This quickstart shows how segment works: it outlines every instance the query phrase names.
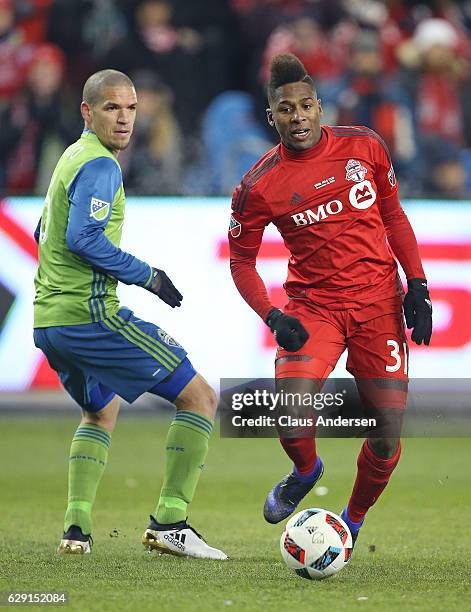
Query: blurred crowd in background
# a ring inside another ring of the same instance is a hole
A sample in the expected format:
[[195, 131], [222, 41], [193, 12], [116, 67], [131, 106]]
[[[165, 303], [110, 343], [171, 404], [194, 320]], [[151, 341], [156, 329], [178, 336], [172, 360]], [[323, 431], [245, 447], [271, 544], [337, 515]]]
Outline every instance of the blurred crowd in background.
[[135, 82], [138, 98], [138, 112], [134, 136], [128, 149], [119, 155], [127, 194], [142, 195], [229, 195], [245, 171], [279, 139], [265, 121], [265, 86], [271, 58], [277, 53], [295, 52], [315, 80], [324, 111], [324, 124], [367, 125], [380, 133], [390, 148], [403, 196], [460, 197], [471, 196], [471, 1], [329, 0], [0, 0], [0, 191], [4, 194], [45, 194], [55, 163], [66, 146], [79, 137], [83, 126], [79, 110], [83, 83], [93, 71], [111, 67], [126, 72]]

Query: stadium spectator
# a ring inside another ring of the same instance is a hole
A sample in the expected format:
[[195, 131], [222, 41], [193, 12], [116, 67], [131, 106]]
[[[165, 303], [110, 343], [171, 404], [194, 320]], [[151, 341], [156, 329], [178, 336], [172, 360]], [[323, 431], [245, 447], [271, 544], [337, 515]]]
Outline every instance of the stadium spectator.
[[[47, 41], [58, 46], [65, 56], [60, 83], [61, 102], [69, 97], [77, 102], [86, 76], [97, 69], [114, 67], [132, 75], [143, 70], [158, 76], [159, 90], [172, 91], [171, 105], [167, 94], [155, 94], [166, 109], [165, 117], [175, 114], [176, 152], [167, 161], [179, 176], [196, 174], [191, 185], [210, 194], [225, 193], [233, 187], [229, 174], [221, 180], [205, 160], [195, 165], [195, 159], [206, 150], [201, 125], [207, 119], [211, 103], [223, 92], [246, 92], [253, 97], [255, 111], [250, 117], [256, 131], [264, 130], [258, 143], [272, 138], [265, 125], [263, 84], [272, 55], [291, 51], [300, 57], [315, 80], [324, 107], [324, 123], [366, 124], [382, 134], [390, 148], [404, 195], [418, 195], [435, 188], [427, 175], [433, 162], [427, 142], [442, 140], [461, 151], [455, 164], [471, 157], [462, 151], [471, 148], [471, 37], [468, 5], [447, 0], [386, 0], [219, 0], [15, 0], [0, 0], [0, 189], [8, 185], [23, 192], [39, 188], [38, 178], [43, 172], [28, 171], [20, 181], [18, 176], [30, 164], [25, 157], [18, 165], [18, 155], [27, 133], [36, 144], [28, 149], [34, 151], [41, 138], [32, 136], [31, 119], [31, 84], [24, 87], [34, 47]], [[137, 192], [139, 183], [146, 192], [168, 193], [172, 182], [166, 172], [166, 184], [155, 185], [156, 176], [144, 182], [138, 166], [129, 170], [128, 184]], [[76, 135], [76, 126], [62, 105], [55, 134], [68, 130], [67, 141]], [[243, 167], [250, 152], [243, 146], [231, 155], [231, 167]], [[177, 190], [189, 191], [177, 178], [174, 182]], [[55, 70], [45, 83], [57, 78]], [[245, 142], [245, 130], [239, 142]]]
[[173, 195], [181, 193], [182, 136], [173, 111], [173, 94], [153, 73], [142, 72], [136, 74], [133, 79], [137, 95], [139, 109], [134, 126], [133, 138], [128, 148], [121, 153], [120, 162], [127, 187], [127, 192], [142, 195]]
[[345, 64], [348, 39], [342, 45], [332, 44], [328, 34], [324, 32], [317, 22], [309, 16], [300, 16], [289, 23], [281, 25], [272, 32], [268, 39], [262, 63], [262, 82], [266, 83], [268, 79], [270, 62], [275, 55], [282, 53], [294, 53], [305, 66], [309, 74], [315, 79], [326, 79], [340, 76]]
[[[461, 44], [460, 36], [455, 27], [445, 20], [437, 18], [422, 20], [417, 27], [411, 40], [398, 49], [399, 56], [404, 67], [400, 77], [403, 92], [408, 96], [410, 107], [413, 111], [417, 134], [417, 143], [421, 168], [415, 186], [416, 193], [423, 191], [428, 192], [434, 185], [439, 188], [430, 178], [430, 172], [435, 162], [435, 153], [430, 143], [444, 147], [464, 147], [466, 135], [470, 133], [469, 118], [463, 109], [470, 94], [469, 70], [470, 66], [466, 50]], [[457, 157], [452, 164], [460, 164]]]
[[[194, 193], [203, 193], [207, 195], [226, 195], [232, 192], [240, 178], [241, 173], [245, 173], [272, 145], [266, 136], [264, 128], [256, 121], [255, 116], [253, 99], [248, 93], [239, 91], [226, 91], [215, 98], [208, 107], [202, 121], [202, 130], [201, 137], [203, 152], [201, 161], [187, 176], [185, 192], [189, 194]], [[225, 129], [220, 129], [223, 124]]]
[[[189, 26], [175, 26], [173, 4], [168, 0], [142, 0], [136, 7], [134, 15], [134, 29], [124, 38], [117, 42], [103, 61], [103, 67], [114, 68], [129, 74], [141, 69], [152, 71], [158, 74], [175, 94], [175, 109], [179, 123], [186, 137], [195, 135], [201, 114], [215, 91], [214, 84], [209, 77], [207, 66], [211, 64], [206, 53], [208, 41], [200, 32]], [[217, 49], [212, 48], [212, 54], [217, 53]]]
[[388, 145], [397, 172], [401, 177], [402, 194], [410, 190], [409, 184], [413, 181], [417, 171], [417, 155], [412, 112], [397, 80], [384, 70], [384, 57], [381, 51], [381, 41], [378, 33], [371, 30], [360, 30], [356, 37], [348, 54], [348, 69], [339, 79], [318, 81], [318, 93], [323, 102], [325, 123], [344, 125], [365, 125], [380, 133]]
[[465, 161], [459, 147], [448, 143], [444, 143], [441, 139], [431, 138], [425, 141], [422, 146], [425, 158], [429, 165], [424, 176], [424, 195], [435, 197], [450, 198], [462, 198], [466, 196], [467, 192], [467, 174], [465, 166]]
[[[85, 36], [85, 27], [93, 11], [95, 0], [54, 0], [49, 13], [47, 33], [47, 40], [55, 44], [61, 48], [67, 59], [67, 64], [74, 70], [68, 70], [66, 75], [67, 81], [75, 89], [78, 103], [83, 84], [87, 77], [96, 67], [96, 61], [94, 57], [94, 45]], [[109, 16], [109, 23], [112, 23], [112, 12]], [[106, 40], [106, 31], [100, 34]]]
[[23, 34], [24, 40], [32, 44], [38, 44], [46, 40], [46, 35], [49, 11], [54, 0], [17, 0], [15, 4], [16, 12], [18, 20], [18, 26], [21, 30]]
[[92, 57], [98, 61], [115, 45], [120, 38], [126, 34], [128, 28], [124, 14], [120, 9], [119, 4], [114, 0], [92, 0], [92, 5], [90, 10], [86, 14], [83, 21], [82, 32], [83, 45], [90, 50]]
[[63, 78], [65, 63], [64, 55], [59, 48], [47, 42], [37, 48], [27, 71], [27, 81], [24, 90], [13, 99], [9, 112], [16, 134], [16, 146], [12, 147], [5, 169], [6, 175], [6, 188], [12, 193], [33, 193], [44, 194], [54, 167], [63, 150], [65, 143], [80, 132], [79, 126], [68, 116], [67, 105], [64, 101]]
[[21, 88], [24, 82], [26, 68], [31, 56], [32, 48], [24, 42], [21, 30], [16, 26], [14, 7], [12, 0], [0, 0], [0, 105], [5, 105]]

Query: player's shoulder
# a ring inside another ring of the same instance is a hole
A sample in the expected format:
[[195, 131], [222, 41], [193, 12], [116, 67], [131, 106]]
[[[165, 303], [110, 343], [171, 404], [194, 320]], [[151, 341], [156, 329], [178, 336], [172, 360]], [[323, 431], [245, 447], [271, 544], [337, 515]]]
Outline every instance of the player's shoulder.
[[97, 156], [82, 160], [83, 161], [77, 169], [76, 180], [101, 181], [121, 182], [122, 178], [120, 166], [111, 158], [107, 156]]
[[98, 155], [99, 156], [92, 157], [84, 161], [82, 165], [82, 170], [85, 170], [90, 173], [96, 173], [100, 174], [105, 173], [121, 174], [121, 170], [119, 165], [116, 160], [110, 157]]
[[261, 157], [251, 169], [243, 175], [242, 180], [236, 188], [234, 192], [232, 203], [232, 207], [234, 211], [243, 214], [247, 201], [254, 198], [259, 194], [265, 179], [269, 178], [271, 174], [278, 165], [281, 160], [280, 148], [280, 144], [278, 144]]
[[67, 190], [69, 197], [76, 191], [79, 186], [83, 190], [95, 192], [97, 188], [108, 193], [108, 198], [114, 198], [122, 183], [122, 176], [120, 167], [109, 156], [99, 156], [81, 160], [83, 161], [77, 167], [72, 179], [68, 185]]
[[375, 146], [380, 145], [386, 152], [389, 156], [387, 145], [381, 136], [374, 130], [364, 125], [347, 126], [341, 125], [335, 126], [325, 126], [330, 133], [334, 141], [338, 141], [341, 146], [345, 146], [346, 142], [354, 140], [355, 142], [364, 141], [367, 145], [372, 144]]
[[241, 185], [245, 185], [247, 187], [252, 187], [262, 179], [266, 175], [272, 172], [281, 160], [280, 148], [280, 144], [277, 144], [258, 160], [249, 171], [244, 174], [241, 181]]

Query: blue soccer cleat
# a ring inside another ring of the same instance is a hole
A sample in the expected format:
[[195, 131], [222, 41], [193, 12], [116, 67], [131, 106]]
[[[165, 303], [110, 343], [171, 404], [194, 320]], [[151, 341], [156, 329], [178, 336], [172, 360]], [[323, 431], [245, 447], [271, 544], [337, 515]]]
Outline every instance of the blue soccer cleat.
[[364, 522], [364, 518], [359, 522], [353, 522], [350, 518], [348, 514], [348, 506], [342, 511], [341, 516], [342, 520], [346, 523], [349, 528], [350, 532], [352, 536], [352, 550], [356, 543], [359, 533], [360, 529]]
[[263, 512], [265, 520], [272, 524], [278, 523], [285, 519], [293, 512], [304, 497], [308, 494], [323, 475], [324, 467], [319, 456], [313, 472], [309, 477], [296, 475], [296, 469], [277, 484], [273, 488], [268, 494], [265, 502]]

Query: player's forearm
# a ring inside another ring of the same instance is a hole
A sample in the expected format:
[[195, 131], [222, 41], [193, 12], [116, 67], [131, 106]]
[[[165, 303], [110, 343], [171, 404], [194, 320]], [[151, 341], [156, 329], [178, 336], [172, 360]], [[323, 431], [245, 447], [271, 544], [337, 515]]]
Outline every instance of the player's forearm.
[[425, 278], [425, 274], [423, 268], [415, 235], [411, 225], [399, 202], [397, 195], [395, 195], [390, 198], [383, 200], [381, 204], [382, 216], [389, 244], [394, 254], [404, 271], [408, 280], [415, 278]]
[[270, 311], [273, 307], [269, 299], [265, 285], [255, 267], [255, 261], [249, 260], [239, 260], [231, 259], [230, 265], [232, 277], [239, 292], [248, 305], [265, 321]]
[[104, 234], [100, 229], [96, 231], [88, 233], [76, 234], [68, 229], [66, 236], [67, 247], [75, 254], [95, 268], [103, 271], [107, 274], [128, 285], [133, 284], [141, 286], [145, 286], [151, 281], [152, 275], [152, 269], [148, 264], [115, 246]]

